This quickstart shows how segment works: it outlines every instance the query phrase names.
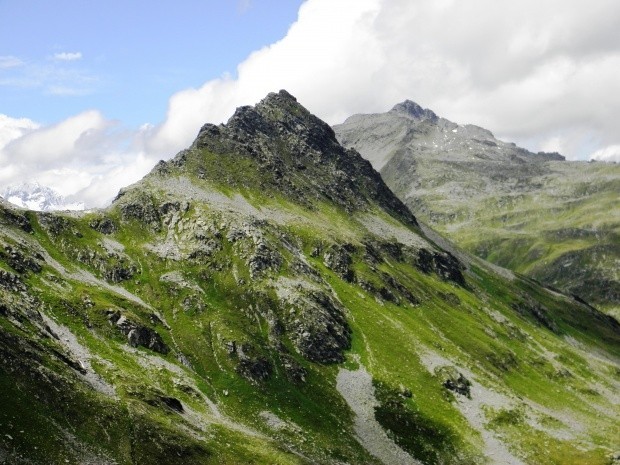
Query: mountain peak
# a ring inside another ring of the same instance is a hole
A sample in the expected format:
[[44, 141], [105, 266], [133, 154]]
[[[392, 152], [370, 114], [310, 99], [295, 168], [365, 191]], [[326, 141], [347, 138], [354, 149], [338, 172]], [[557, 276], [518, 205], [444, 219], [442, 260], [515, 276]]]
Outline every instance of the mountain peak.
[[395, 105], [389, 112], [409, 117], [414, 119], [423, 120], [428, 119], [434, 121], [438, 119], [438, 117], [432, 110], [424, 108], [412, 101], [407, 99], [405, 101]]
[[267, 95], [261, 102], [267, 103], [268, 102], [276, 102], [280, 103], [287, 102], [297, 102], [297, 99], [287, 91], [285, 89], [281, 89], [279, 92], [272, 92]]
[[196, 177], [227, 189], [231, 188], [256, 190], [271, 195], [276, 194], [283, 195], [296, 202], [312, 207], [318, 202], [330, 202], [350, 212], [366, 210], [377, 206], [409, 224], [417, 224], [415, 218], [404, 205], [387, 187], [372, 165], [357, 152], [343, 147], [337, 140], [333, 129], [326, 123], [308, 111], [288, 91], [282, 90], [277, 93], [270, 93], [256, 105], [239, 107], [225, 125], [204, 124], [189, 150], [183, 151], [169, 162], [158, 165], [154, 171], [156, 175], [172, 172], [192, 178]]
[[2, 191], [2, 197], [10, 203], [21, 208], [38, 211], [77, 210], [84, 210], [84, 204], [80, 202], [71, 202], [54, 190], [35, 181], [9, 186]]

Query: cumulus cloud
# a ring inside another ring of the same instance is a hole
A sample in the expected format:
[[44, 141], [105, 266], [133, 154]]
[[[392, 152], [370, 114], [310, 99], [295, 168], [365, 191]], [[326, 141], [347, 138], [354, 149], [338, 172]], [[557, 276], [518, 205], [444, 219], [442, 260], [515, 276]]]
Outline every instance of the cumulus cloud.
[[122, 187], [137, 180], [149, 171], [158, 159], [146, 155], [142, 148], [142, 137], [147, 128], [134, 132], [123, 130], [116, 122], [105, 119], [98, 111], [92, 110], [74, 116], [54, 125], [42, 127], [28, 120], [18, 120], [0, 116], [0, 185], [18, 184], [25, 181], [36, 181], [43, 185], [51, 187], [63, 195], [86, 203], [89, 207], [106, 205]]
[[81, 59], [82, 57], [82, 53], [80, 52], [61, 52], [53, 55], [53, 59], [57, 61], [76, 61]]
[[0, 114], [0, 149], [12, 141], [40, 127], [39, 124], [27, 118], [12, 118], [4, 114]]
[[[503, 138], [530, 145], [531, 150], [541, 149], [544, 141], [555, 138], [569, 158], [585, 158], [593, 136], [605, 145], [617, 141], [614, 115], [620, 114], [620, 81], [616, 78], [620, 64], [620, 47], [615, 39], [620, 18], [620, 9], [614, 0], [593, 0], [585, 4], [579, 0], [520, 1], [472, 0], [465, 2], [449, 0], [345, 0], [334, 2], [327, 0], [309, 0], [301, 6], [298, 19], [282, 40], [255, 52], [239, 65], [236, 78], [225, 77], [207, 82], [201, 88], [182, 91], [171, 97], [166, 120], [159, 128], [150, 148], [173, 152], [188, 144], [202, 123], [223, 121], [238, 105], [253, 103], [269, 91], [286, 88], [311, 110], [331, 123], [338, 123], [352, 113], [384, 111], [399, 101], [410, 98], [457, 122], [479, 124], [492, 130]], [[580, 133], [584, 138], [576, 140], [569, 133]]]
[[605, 147], [596, 151], [591, 155], [591, 159], [602, 161], [615, 162], [620, 162], [620, 144], [618, 145], [613, 145]]

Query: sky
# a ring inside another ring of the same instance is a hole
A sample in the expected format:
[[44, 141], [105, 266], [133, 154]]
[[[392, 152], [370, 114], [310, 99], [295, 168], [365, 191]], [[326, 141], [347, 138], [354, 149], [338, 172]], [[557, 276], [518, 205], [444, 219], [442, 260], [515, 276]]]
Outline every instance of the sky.
[[534, 150], [557, 151], [572, 160], [620, 161], [620, 3], [616, 0], [261, 0], [181, 0], [88, 2], [84, 0], [0, 0], [0, 190], [7, 185], [36, 181], [91, 207], [106, 205], [122, 187], [142, 178], [161, 159], [169, 159], [192, 142], [202, 124], [225, 122], [239, 105], [255, 104], [269, 92], [287, 88], [306, 108], [333, 125], [355, 113], [383, 112], [408, 98], [459, 124], [476, 124], [490, 130], [499, 138]]

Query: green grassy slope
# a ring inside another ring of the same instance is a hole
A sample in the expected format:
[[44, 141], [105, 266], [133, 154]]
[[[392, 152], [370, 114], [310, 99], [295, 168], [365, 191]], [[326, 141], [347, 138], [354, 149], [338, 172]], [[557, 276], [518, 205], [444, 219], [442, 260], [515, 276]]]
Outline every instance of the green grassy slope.
[[[380, 405], [377, 417], [401, 447], [426, 463], [480, 463], [489, 450], [477, 427], [460, 411], [469, 401], [447, 389], [435, 364], [453, 366], [475, 384], [503, 396], [503, 405], [485, 408], [482, 424], [500, 430], [511, 453], [525, 461], [535, 456], [533, 463], [552, 463], [574, 457], [577, 463], [604, 463], [613, 441], [617, 408], [608, 397], [618, 382], [618, 366], [610, 360], [588, 361], [590, 350], [615, 358], [619, 353], [618, 326], [575, 301], [554, 295], [521, 279], [509, 282], [471, 265], [464, 286], [421, 271], [412, 245], [393, 256], [385, 251], [399, 242], [374, 235], [345, 212], [325, 205], [312, 211], [256, 192], [250, 197], [258, 212], [276, 211], [287, 218], [286, 224], [264, 219], [260, 230], [283, 259], [280, 265], [252, 278], [246, 259], [253, 249], [252, 238], [229, 240], [231, 230], [243, 225], [238, 212], [223, 212], [196, 201], [174, 221], [163, 218], [160, 232], [137, 220], [123, 221], [117, 207], [104, 215], [120, 229], [108, 236], [91, 229], [101, 215], [68, 218], [56, 233], [30, 213], [33, 235], [5, 226], [4, 247], [22, 245], [25, 258], [42, 246], [51, 257], [37, 260], [44, 268], [19, 274], [6, 263], [2, 267], [18, 278], [37, 300], [38, 311], [69, 330], [87, 350], [92, 369], [115, 393], [113, 397], [93, 390], [76, 369], [80, 357], [16, 304], [2, 317], [3, 385], [4, 425], [13, 433], [0, 439], [7, 463], [19, 463], [18, 458], [54, 457], [76, 463], [90, 456], [107, 457], [121, 463], [271, 463], [335, 462], [370, 463], [373, 459], [356, 440], [352, 412], [334, 387], [338, 366], [310, 362], [299, 354], [287, 331], [287, 294], [308, 286], [330, 292], [344, 306], [352, 332], [351, 349], [345, 353], [348, 369], [362, 365], [373, 376]], [[106, 240], [122, 244], [125, 261], [137, 264], [137, 274], [120, 283], [106, 283], [99, 265], [75, 263], [80, 250], [99, 251]], [[151, 248], [174, 235], [173, 243], [189, 249], [195, 246], [195, 230], [200, 222], [217, 225], [212, 236], [222, 248], [206, 259], [165, 259]], [[110, 309], [157, 332], [170, 351], [166, 354], [129, 345], [126, 337], [109, 320]], [[346, 238], [356, 281], [350, 283], [324, 264], [324, 250]], [[229, 351], [229, 341], [244, 347], [248, 371], [243, 371], [243, 360]], [[502, 412], [517, 410], [520, 416], [513, 422], [503, 422]], [[394, 227], [393, 235], [418, 236], [403, 225]], [[3, 300], [22, 299], [21, 294], [3, 289]], [[304, 373], [303, 382], [285, 367], [288, 363]], [[395, 221], [380, 211], [373, 214], [389, 225]], [[180, 200], [153, 196], [154, 205]], [[121, 294], [120, 288], [144, 301], [145, 306]], [[313, 272], [295, 272], [301, 259]], [[377, 244], [374, 258], [368, 258], [369, 243]], [[266, 376], [259, 361], [266, 359], [271, 368]], [[179, 400], [184, 412], [177, 411], [169, 398]], [[484, 404], [484, 392], [471, 396]], [[96, 280], [86, 279], [80, 270], [93, 274]], [[177, 272], [183, 279], [161, 277]], [[266, 412], [279, 418], [275, 424]]]
[[390, 464], [396, 456], [404, 463], [447, 464], [607, 464], [617, 445], [620, 331], [617, 321], [578, 301], [506, 272], [500, 275], [483, 262], [453, 250], [449, 254], [423, 235], [418, 226], [370, 179], [361, 184], [366, 190], [330, 200], [331, 191], [311, 177], [296, 181], [296, 189], [306, 189], [305, 181], [319, 183], [322, 194], [299, 203], [289, 189], [265, 189], [278, 175], [270, 178], [248, 157], [238, 166], [245, 176], [210, 175], [209, 166], [220, 161], [211, 148], [193, 147], [126, 190], [108, 210], [78, 214], [27, 213], [0, 204], [0, 426], [0, 463], [195, 464]]

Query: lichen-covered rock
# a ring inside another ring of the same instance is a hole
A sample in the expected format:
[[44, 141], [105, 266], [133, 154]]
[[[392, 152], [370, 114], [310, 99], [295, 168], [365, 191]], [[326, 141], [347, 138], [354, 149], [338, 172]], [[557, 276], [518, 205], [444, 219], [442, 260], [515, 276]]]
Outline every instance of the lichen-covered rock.
[[415, 265], [422, 271], [426, 273], [435, 273], [444, 280], [453, 282], [463, 287], [467, 286], [462, 272], [463, 266], [458, 259], [448, 252], [432, 252], [422, 247], [418, 252], [415, 262]]
[[346, 320], [344, 309], [326, 294], [321, 291], [309, 291], [307, 295], [296, 297], [288, 306], [288, 320], [286, 324], [290, 331], [290, 336], [295, 347], [305, 358], [313, 362], [328, 363], [340, 363], [344, 361], [343, 352], [351, 347], [351, 330]]
[[128, 280], [134, 276], [138, 270], [136, 264], [127, 256], [121, 252], [110, 250], [99, 250], [92, 248], [79, 248], [67, 245], [63, 247], [68, 251], [68, 253], [78, 261], [98, 271], [103, 278], [112, 283], [117, 283]]
[[26, 286], [20, 278], [16, 275], [12, 273], [0, 269], [0, 288], [13, 292], [23, 292], [27, 290]]
[[511, 304], [512, 308], [522, 315], [533, 317], [536, 322], [541, 325], [554, 332], [558, 331], [557, 325], [556, 325], [549, 315], [549, 311], [538, 302], [526, 295], [525, 294], [524, 298]]
[[355, 250], [353, 246], [349, 244], [341, 245], [336, 245], [334, 244], [323, 253], [323, 261], [326, 267], [333, 271], [344, 280], [348, 282], [353, 282], [355, 275], [352, 269], [352, 262], [351, 253]]
[[37, 273], [41, 272], [42, 267], [38, 261], [43, 261], [43, 257], [37, 253], [33, 254], [34, 259], [26, 255], [25, 251], [16, 248], [11, 246], [5, 246], [3, 254], [0, 250], [0, 258], [5, 259], [8, 264], [16, 271], [21, 274], [30, 271]]
[[254, 383], [262, 382], [268, 379], [273, 373], [273, 368], [271, 363], [267, 358], [260, 354], [257, 354], [251, 344], [246, 343], [237, 345], [233, 344], [234, 350], [231, 354], [237, 356], [238, 362], [236, 369], [239, 374], [248, 380]]
[[189, 253], [188, 258], [192, 260], [202, 261], [206, 259], [210, 258], [216, 253], [222, 250], [222, 246], [220, 242], [214, 239], [210, 239], [205, 242], [201, 243], [194, 249]]
[[471, 387], [472, 383], [461, 373], [453, 366], [443, 366], [435, 369], [435, 375], [439, 378], [441, 383], [446, 389], [471, 399]]
[[6, 224], [11, 226], [15, 226], [24, 231], [29, 233], [33, 231], [30, 221], [27, 216], [16, 210], [12, 208], [5, 206], [3, 201], [0, 205], [0, 224]]
[[122, 190], [117, 199], [121, 199], [119, 211], [120, 210], [121, 217], [124, 221], [137, 220], [146, 225], [156, 232], [161, 230], [161, 218], [159, 210], [154, 204], [152, 199], [145, 195], [139, 195], [130, 200], [124, 198], [127, 194]]
[[38, 212], [38, 218], [40, 223], [43, 228], [53, 235], [56, 236], [67, 230], [70, 230], [71, 226], [70, 221], [66, 218], [62, 216], [56, 214], [43, 212]]
[[89, 222], [89, 226], [93, 229], [102, 233], [108, 235], [112, 234], [118, 230], [118, 227], [110, 218], [104, 217], [94, 219]]
[[251, 277], [254, 278], [258, 277], [261, 273], [267, 270], [277, 271], [280, 267], [283, 261], [279, 252], [275, 249], [271, 247], [265, 242], [262, 241], [257, 244], [253, 254], [249, 258], [247, 263], [249, 268]]
[[281, 354], [280, 357], [281, 362], [286, 374], [287, 378], [296, 384], [300, 384], [306, 382], [307, 371], [304, 367], [295, 360], [291, 355], [287, 354]]
[[108, 320], [118, 328], [122, 334], [126, 336], [129, 344], [134, 347], [141, 346], [162, 354], [166, 354], [170, 352], [169, 348], [163, 341], [160, 335], [155, 330], [133, 321], [127, 318], [117, 310], [107, 310]]

